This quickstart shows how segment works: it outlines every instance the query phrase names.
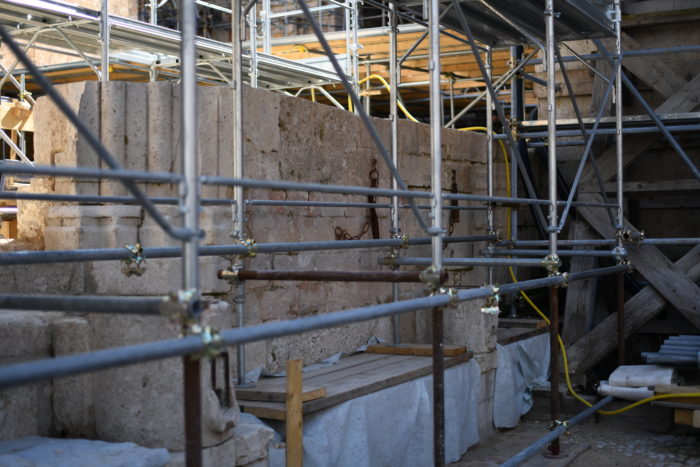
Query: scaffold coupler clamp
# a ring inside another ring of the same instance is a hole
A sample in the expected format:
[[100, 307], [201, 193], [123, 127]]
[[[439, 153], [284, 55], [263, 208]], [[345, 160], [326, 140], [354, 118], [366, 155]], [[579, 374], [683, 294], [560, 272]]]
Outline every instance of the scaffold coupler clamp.
[[130, 257], [122, 260], [123, 266], [122, 271], [127, 277], [136, 276], [140, 277], [146, 272], [146, 262], [143, 253], [143, 247], [139, 242], [134, 245], [125, 245], [125, 248], [130, 252]]
[[559, 272], [559, 268], [561, 265], [561, 261], [558, 255], [554, 254], [549, 254], [541, 261], [549, 273], [550, 276], [555, 275]]
[[194, 323], [189, 326], [189, 333], [187, 334], [200, 336], [203, 345], [203, 349], [200, 353], [193, 355], [192, 358], [199, 359], [212, 359], [219, 355], [222, 347], [222, 339], [219, 333], [211, 328], [210, 326], [203, 326], [198, 323]]
[[551, 431], [554, 430], [560, 426], [563, 426], [564, 430], [564, 435], [569, 436], [570, 434], [568, 431], [569, 421], [567, 420], [555, 420], [549, 425], [548, 429]]
[[239, 273], [242, 268], [238, 263], [234, 263], [230, 268], [217, 271], [217, 277], [222, 280], [224, 280], [231, 284], [237, 284], [240, 282]]
[[457, 289], [450, 287], [451, 288], [440, 287], [436, 293], [447, 295], [449, 299], [448, 303], [444, 306], [449, 307], [457, 306], [458, 301]]
[[422, 283], [426, 286], [427, 290], [433, 293], [440, 289], [441, 283], [441, 273], [433, 265], [424, 270], [419, 273], [419, 277]]
[[644, 240], [645, 236], [644, 231], [636, 231], [632, 229], [623, 227], [616, 231], [616, 238], [619, 242], [623, 244], [634, 245], [638, 245]]
[[393, 252], [379, 260], [381, 265], [387, 266], [388, 267], [393, 270], [398, 268], [399, 265], [397, 263], [398, 256], [397, 252]]
[[401, 235], [399, 235], [396, 237], [402, 240], [401, 246], [400, 244], [399, 248], [402, 249], [407, 249], [409, 246], [409, 236], [405, 234]]
[[480, 309], [481, 312], [487, 314], [495, 315], [497, 316], [500, 312], [499, 303], [500, 301], [499, 288], [495, 286], [491, 286], [492, 291], [492, 295], [486, 298], [484, 305]]
[[168, 295], [164, 297], [160, 307], [160, 314], [168, 318], [170, 321], [180, 325], [181, 329], [186, 330], [195, 322], [195, 317], [200, 313], [200, 304], [197, 297], [196, 290], [185, 290], [171, 291]]
[[564, 272], [560, 273], [556, 273], [562, 278], [562, 282], [559, 285], [560, 288], [567, 288], [569, 284], [569, 273], [567, 272]]
[[627, 263], [628, 262], [627, 257], [627, 251], [624, 247], [620, 246], [615, 246], [612, 250], [613, 255], [618, 265], [623, 265]]
[[248, 238], [249, 239], [241, 240], [240, 244], [246, 247], [246, 254], [240, 256], [251, 257], [255, 257], [257, 254], [257, 247], [256, 243], [254, 239]]

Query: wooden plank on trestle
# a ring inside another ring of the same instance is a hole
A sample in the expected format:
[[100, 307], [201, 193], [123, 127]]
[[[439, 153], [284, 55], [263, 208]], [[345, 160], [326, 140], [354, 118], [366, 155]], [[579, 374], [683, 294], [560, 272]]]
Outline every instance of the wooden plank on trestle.
[[[573, 345], [567, 349], [570, 370], [575, 373], [582, 373], [593, 367], [617, 346], [617, 313], [613, 313]], [[644, 324], [663, 310], [667, 303], [665, 299], [652, 285], [645, 287], [625, 303], [625, 336], [629, 337]], [[700, 244], [676, 262], [675, 267], [679, 270], [685, 272], [690, 280], [694, 281], [700, 279]]]
[[[277, 402], [284, 402], [286, 399], [286, 390], [267, 389], [255, 387], [256, 388], [240, 388], [236, 389], [236, 399], [239, 400]], [[318, 399], [326, 396], [326, 389], [323, 387], [310, 387], [305, 384], [301, 392], [301, 397], [303, 402]]]
[[[379, 344], [367, 346], [366, 353], [380, 354], [399, 355], [426, 356], [432, 356], [432, 344], [410, 344], [389, 345]], [[463, 346], [453, 345], [444, 345], [444, 356], [449, 357], [460, 355], [466, 353], [467, 348]]]
[[[346, 365], [339, 371], [328, 371], [328, 368], [306, 372], [304, 378], [306, 383], [325, 386], [327, 393], [325, 397], [303, 403], [303, 414], [312, 413], [352, 399], [431, 374], [432, 370], [432, 358], [420, 356], [376, 355], [362, 353], [348, 357], [342, 361]], [[239, 405], [244, 412], [251, 413], [261, 418], [285, 420], [285, 404], [281, 402], [271, 402], [239, 400]], [[468, 361], [473, 355], [471, 351], [458, 356], [445, 359], [445, 367], [448, 368]], [[284, 377], [279, 379], [284, 385]], [[381, 357], [380, 359], [368, 357]]]
[[548, 327], [545, 321], [541, 319], [519, 318], [499, 318], [498, 325], [499, 328], [534, 328], [538, 329]]
[[[567, 289], [564, 311], [563, 324], [561, 337], [566, 345], [574, 343], [584, 335], [592, 328], [598, 278], [590, 278], [583, 280], [571, 282]], [[595, 237], [595, 232], [583, 219], [575, 219], [570, 230], [570, 238], [574, 240], [591, 239]], [[577, 256], [571, 258], [569, 272], [572, 273], [595, 269], [599, 263], [596, 257]], [[593, 249], [584, 247], [581, 249]]]
[[[700, 73], [687, 83], [676, 93], [654, 110], [658, 114], [665, 114], [696, 111], [700, 106]], [[623, 162], [625, 167], [629, 166], [635, 159], [661, 138], [661, 134], [650, 134], [646, 135], [637, 135], [633, 138], [625, 138], [624, 145], [624, 155]], [[614, 178], [617, 172], [616, 157], [616, 148], [613, 146], [607, 150], [597, 159], [602, 181], [607, 182]], [[581, 190], [597, 191], [594, 172], [589, 166], [584, 173], [581, 179]]]
[[[627, 247], [628, 257], [635, 269], [640, 273], [674, 306], [695, 326], [700, 330], [700, 288], [681, 271], [677, 269], [659, 249], [652, 245], [645, 245], [637, 246], [631, 245]], [[599, 209], [585, 207], [577, 210], [603, 238], [614, 238], [616, 233], [606, 214]], [[588, 194], [583, 196], [581, 200], [602, 202], [600, 195]], [[626, 219], [623, 225], [632, 226]]]

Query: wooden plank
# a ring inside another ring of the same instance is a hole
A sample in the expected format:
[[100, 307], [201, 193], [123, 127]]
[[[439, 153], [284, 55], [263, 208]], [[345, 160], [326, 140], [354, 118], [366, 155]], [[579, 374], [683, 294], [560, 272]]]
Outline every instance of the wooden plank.
[[[432, 344], [400, 344], [395, 346], [391, 345], [370, 345], [366, 350], [367, 353], [381, 354], [398, 355], [427, 356], [432, 356]], [[444, 355], [447, 357], [452, 357], [466, 353], [467, 348], [463, 346], [451, 345], [444, 345]]]
[[303, 467], [303, 432], [302, 391], [302, 376], [303, 360], [297, 359], [286, 361], [286, 412], [285, 416], [286, 438], [286, 467]]
[[503, 345], [507, 345], [516, 342], [548, 332], [548, 327], [544, 327], [540, 328], [497, 328], [497, 343]]
[[[315, 375], [316, 371], [307, 373], [306, 380], [315, 380], [316, 384], [320, 382], [325, 385], [327, 393], [326, 397], [303, 403], [303, 414], [312, 413], [360, 396], [368, 394], [418, 378], [432, 373], [432, 359], [426, 357], [391, 355], [366, 355], [382, 359], [368, 360], [364, 358], [365, 354], [350, 356], [346, 360], [362, 360], [362, 363], [350, 365], [338, 372], [327, 372], [322, 375]], [[242, 410], [260, 417], [284, 421], [285, 413], [284, 403], [276, 402], [248, 401], [238, 400], [239, 404]], [[472, 352], [466, 352], [462, 355], [445, 359], [445, 367], [448, 368], [465, 362], [472, 358]]]
[[[257, 401], [278, 402], [284, 402], [286, 399], [286, 391], [284, 391], [273, 389], [269, 390], [261, 389], [256, 386], [255, 388], [245, 389], [236, 389], [236, 399], [239, 400]], [[326, 393], [326, 387], [310, 387], [304, 384], [301, 394], [302, 401], [305, 402], [320, 398], [325, 397]]]
[[699, 8], [700, 4], [695, 0], [643, 0], [645, 1], [629, 2], [624, 2], [623, 9], [623, 14], [629, 15], [646, 14], [653, 14], [675, 12], [683, 10], [694, 10]]
[[[644, 245], [638, 246], [630, 245], [627, 249], [629, 258], [636, 270], [640, 273], [675, 307], [696, 327], [700, 330], [700, 288], [681, 271], [677, 269], [659, 249], [652, 245]], [[603, 238], [614, 238], [616, 233], [605, 213], [601, 209], [581, 208], [578, 211]], [[602, 203], [602, 197], [590, 194], [582, 197], [586, 201], [596, 200]], [[624, 225], [632, 226], [626, 219]]]
[[546, 328], [547, 326], [546, 322], [541, 319], [510, 318], [499, 318], [498, 325], [499, 328], [533, 328], [537, 329], [542, 328]]
[[0, 103], [0, 128], [4, 130], [12, 130], [34, 132], [34, 122], [32, 110], [28, 103], [22, 103], [14, 99], [13, 101]]
[[[668, 98], [685, 85], [686, 81], [682, 76], [678, 75], [665, 63], [656, 56], [642, 56], [638, 57], [627, 57], [623, 59], [623, 66], [631, 73], [641, 80], [645, 84], [653, 89], [664, 97]], [[623, 51], [636, 50], [642, 50], [646, 48], [631, 36], [623, 32], [621, 38]], [[615, 46], [614, 39], [604, 39], [603, 43], [608, 50], [612, 52]]]
[[[700, 182], [696, 179], [686, 179], [682, 180], [672, 180], [650, 181], [630, 181], [622, 183], [625, 194], [632, 193], [656, 193], [664, 191], [696, 191], [700, 190]], [[605, 183], [605, 189], [607, 193], [614, 193], [617, 189], [617, 183]]]
[[[567, 289], [564, 309], [563, 324], [561, 336], [566, 345], [572, 344], [581, 338], [592, 328], [597, 288], [597, 277], [583, 280], [571, 282]], [[573, 222], [570, 232], [569, 238], [577, 240], [594, 238], [595, 232], [584, 220], [576, 218]], [[594, 257], [578, 256], [571, 258], [569, 272], [574, 273], [594, 269], [598, 266], [598, 260]], [[584, 247], [581, 249], [594, 249]]]
[[[700, 107], [700, 73], [673, 95], [656, 108], [655, 112], [662, 114], [694, 111]], [[623, 162], [625, 167], [629, 166], [635, 159], [662, 137], [657, 134], [637, 135], [633, 138], [626, 138], [624, 148], [624, 158]], [[607, 182], [613, 179], [617, 173], [616, 158], [616, 147], [611, 147], [602, 154], [597, 160], [603, 182]], [[581, 180], [581, 189], [597, 190], [597, 185], [595, 181], [595, 176], [592, 169], [588, 166]]]
[[677, 424], [692, 426], [693, 418], [693, 411], [689, 410], [681, 409], [674, 409], [674, 423]]
[[[570, 368], [572, 372], [581, 373], [586, 371], [594, 366], [617, 346], [617, 313], [613, 313], [591, 331], [579, 340], [567, 350]], [[667, 303], [664, 298], [653, 286], [648, 285], [625, 303], [625, 336], [629, 337], [644, 324], [663, 310]], [[691, 280], [700, 280], [700, 244], [675, 263], [675, 267], [679, 270], [685, 272]]]

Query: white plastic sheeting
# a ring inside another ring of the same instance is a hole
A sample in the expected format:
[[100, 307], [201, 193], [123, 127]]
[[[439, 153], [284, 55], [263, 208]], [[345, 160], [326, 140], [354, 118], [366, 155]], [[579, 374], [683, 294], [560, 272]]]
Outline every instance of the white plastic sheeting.
[[495, 428], [511, 428], [517, 426], [521, 416], [529, 411], [534, 406], [531, 391], [533, 387], [545, 385], [548, 379], [550, 357], [549, 346], [549, 334], [543, 334], [504, 346], [497, 345], [498, 360], [496, 372], [493, 416]]
[[619, 366], [609, 377], [609, 383], [611, 386], [628, 387], [646, 387], [660, 385], [674, 385], [678, 383], [678, 377], [675, 368], [655, 365], [631, 365], [629, 366]]
[[[432, 401], [432, 376], [426, 376], [356, 398], [304, 417], [304, 466], [309, 467], [325, 467], [424, 466], [433, 464]], [[445, 370], [445, 408], [446, 462], [456, 462], [468, 448], [478, 442], [478, 412], [480, 371], [477, 361], [471, 360]]]

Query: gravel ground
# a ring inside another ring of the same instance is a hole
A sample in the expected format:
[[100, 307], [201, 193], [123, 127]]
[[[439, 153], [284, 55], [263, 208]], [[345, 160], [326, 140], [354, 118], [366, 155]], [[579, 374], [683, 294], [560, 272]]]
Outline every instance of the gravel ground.
[[[673, 466], [700, 465], [700, 430], [672, 424], [672, 410], [665, 408], [644, 406], [617, 416], [601, 416], [598, 424], [593, 418], [571, 428], [569, 435], [561, 438], [563, 453], [569, 453], [566, 457], [555, 459], [548, 458], [540, 453], [533, 457], [524, 465], [533, 466], [561, 466], [568, 465], [580, 467], [601, 466]], [[453, 467], [498, 465], [546, 433], [549, 422], [549, 400], [538, 396], [532, 411], [524, 416], [519, 426], [513, 429], [501, 431], [491, 439], [472, 448]], [[579, 402], [567, 399], [564, 403], [564, 413], [568, 419], [583, 408]], [[607, 407], [611, 409], [627, 405], [624, 401], [616, 402]]]

